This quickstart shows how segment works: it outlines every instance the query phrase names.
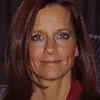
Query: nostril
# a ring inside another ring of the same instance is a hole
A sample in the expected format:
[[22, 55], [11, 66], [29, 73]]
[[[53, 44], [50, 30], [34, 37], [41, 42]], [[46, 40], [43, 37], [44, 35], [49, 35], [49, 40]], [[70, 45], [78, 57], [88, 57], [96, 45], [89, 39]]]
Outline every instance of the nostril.
[[45, 47], [44, 51], [47, 53], [52, 54], [54, 51], [55, 53], [56, 46], [55, 42], [52, 40], [48, 40], [45, 45]]

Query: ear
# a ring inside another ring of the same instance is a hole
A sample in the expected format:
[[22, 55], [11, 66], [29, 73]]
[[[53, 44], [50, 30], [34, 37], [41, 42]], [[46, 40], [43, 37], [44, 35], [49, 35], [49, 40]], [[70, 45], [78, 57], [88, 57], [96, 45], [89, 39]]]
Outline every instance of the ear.
[[79, 55], [78, 46], [76, 46], [75, 51], [75, 57], [77, 57]]

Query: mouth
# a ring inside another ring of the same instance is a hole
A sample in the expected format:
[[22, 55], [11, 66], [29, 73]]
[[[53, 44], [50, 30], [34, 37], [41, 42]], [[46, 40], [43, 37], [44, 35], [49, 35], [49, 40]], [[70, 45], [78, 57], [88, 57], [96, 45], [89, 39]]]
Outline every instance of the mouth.
[[58, 64], [62, 62], [62, 60], [46, 60], [44, 61], [40, 61], [41, 63], [48, 64]]

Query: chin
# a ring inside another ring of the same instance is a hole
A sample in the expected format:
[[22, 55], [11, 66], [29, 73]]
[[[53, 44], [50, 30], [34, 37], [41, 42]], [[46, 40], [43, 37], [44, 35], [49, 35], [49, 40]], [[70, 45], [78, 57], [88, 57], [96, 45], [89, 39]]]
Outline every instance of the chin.
[[49, 81], [61, 79], [68, 73], [59, 73], [61, 74], [53, 73], [48, 73], [50, 74], [45, 74], [38, 76], [42, 79], [45, 80], [49, 80]]

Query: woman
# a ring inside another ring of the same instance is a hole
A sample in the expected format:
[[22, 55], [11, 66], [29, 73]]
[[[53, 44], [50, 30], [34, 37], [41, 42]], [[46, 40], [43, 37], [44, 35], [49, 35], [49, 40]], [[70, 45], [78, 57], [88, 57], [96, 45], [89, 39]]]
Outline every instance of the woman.
[[40, 1], [28, 0], [24, 0], [21, 4], [16, 13], [13, 20], [9, 31], [5, 57], [8, 77], [8, 86], [3, 100], [99, 100], [100, 98], [99, 94], [97, 91], [97, 81], [96, 74], [95, 65], [90, 44], [87, 31], [84, 24], [83, 18], [75, 7], [74, 3], [70, 1], [56, 0], [45, 1], [41, 0]]

